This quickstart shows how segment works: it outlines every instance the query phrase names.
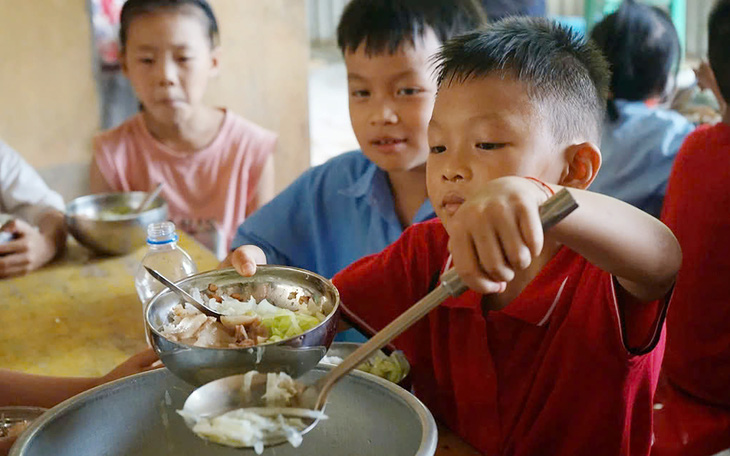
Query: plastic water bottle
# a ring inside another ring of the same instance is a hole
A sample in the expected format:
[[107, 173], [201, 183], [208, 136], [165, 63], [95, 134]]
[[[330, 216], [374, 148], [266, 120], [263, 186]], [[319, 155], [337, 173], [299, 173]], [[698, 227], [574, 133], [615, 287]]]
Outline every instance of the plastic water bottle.
[[178, 237], [175, 230], [175, 224], [171, 222], [149, 224], [147, 231], [147, 243], [149, 248], [142, 260], [135, 277], [135, 287], [140, 300], [145, 308], [152, 297], [165, 287], [147, 272], [144, 266], [154, 269], [170, 280], [175, 282], [196, 273], [197, 267], [189, 255], [177, 245]]

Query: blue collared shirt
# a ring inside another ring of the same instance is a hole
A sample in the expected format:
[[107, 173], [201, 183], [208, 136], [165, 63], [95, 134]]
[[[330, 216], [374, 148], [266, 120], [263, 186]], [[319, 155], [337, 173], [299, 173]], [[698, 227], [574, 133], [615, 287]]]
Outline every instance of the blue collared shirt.
[[[252, 214], [238, 229], [232, 245], [233, 249], [245, 244], [253, 244], [262, 248], [266, 255], [268, 263], [294, 266], [313, 271], [329, 278], [353, 262], [367, 255], [379, 252], [397, 239], [404, 230], [396, 214], [394, 201], [386, 173], [369, 160], [358, 150], [334, 157], [322, 165], [309, 169], [273, 200]], [[426, 199], [414, 218], [413, 223], [424, 221], [435, 217], [431, 203]]]
[[620, 117], [615, 123], [607, 119], [604, 125], [601, 146], [603, 162], [598, 174], [590, 188], [591, 191], [606, 194], [631, 204], [659, 218], [669, 176], [675, 156], [686, 136], [694, 129], [694, 125], [678, 113], [670, 110], [648, 107], [645, 103], [617, 100], [616, 104]]

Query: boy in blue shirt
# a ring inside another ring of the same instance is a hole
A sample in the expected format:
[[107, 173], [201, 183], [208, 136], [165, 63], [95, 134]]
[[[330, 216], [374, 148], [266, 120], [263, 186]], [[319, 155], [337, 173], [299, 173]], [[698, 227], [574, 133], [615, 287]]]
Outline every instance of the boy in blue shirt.
[[380, 251], [398, 238], [407, 226], [435, 217], [426, 193], [425, 163], [428, 155], [427, 127], [435, 98], [436, 84], [431, 58], [446, 39], [485, 24], [486, 17], [477, 0], [353, 0], [344, 11], [337, 33], [347, 70], [351, 121], [361, 150], [343, 154], [307, 171], [272, 201], [250, 216], [238, 229], [232, 248], [245, 249], [247, 244], [256, 245], [264, 251], [269, 263], [296, 266], [330, 277], [357, 259]]

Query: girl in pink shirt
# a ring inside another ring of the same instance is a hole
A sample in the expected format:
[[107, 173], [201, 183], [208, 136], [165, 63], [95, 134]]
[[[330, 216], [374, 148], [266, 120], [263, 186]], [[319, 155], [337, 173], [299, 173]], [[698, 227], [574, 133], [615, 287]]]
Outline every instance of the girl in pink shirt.
[[225, 255], [237, 227], [249, 214], [274, 196], [273, 155], [277, 136], [229, 111], [204, 105], [203, 98], [209, 79], [216, 75], [219, 65], [218, 26], [211, 7], [205, 0], [128, 0], [122, 9], [120, 29], [122, 69], [130, 81], [141, 104], [141, 112], [118, 127], [99, 134], [94, 141], [94, 155], [91, 168], [91, 187], [94, 192], [121, 191], [150, 191], [160, 182], [164, 182], [163, 195], [168, 202], [171, 220], [220, 254]]

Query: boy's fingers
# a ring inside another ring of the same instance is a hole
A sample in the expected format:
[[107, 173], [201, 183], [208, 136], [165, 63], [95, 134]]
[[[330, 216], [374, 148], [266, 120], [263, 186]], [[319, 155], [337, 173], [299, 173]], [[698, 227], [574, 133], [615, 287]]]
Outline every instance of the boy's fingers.
[[4, 243], [0, 244], [0, 255], [6, 255], [15, 253], [24, 252], [28, 250], [28, 243], [23, 239], [17, 239]]
[[245, 245], [236, 249], [231, 255], [231, 263], [238, 273], [243, 276], [251, 276], [255, 274], [257, 264], [266, 264], [266, 260], [264, 252], [259, 247], [252, 245]]
[[464, 236], [458, 236], [449, 240], [449, 247], [453, 257], [454, 267], [462, 280], [467, 287], [477, 292], [484, 294], [498, 293], [504, 290], [503, 284], [488, 277], [481, 267], [471, 238]]
[[15, 220], [11, 220], [7, 222], [0, 226], [0, 231], [7, 232], [13, 232], [15, 229]]
[[0, 257], [0, 271], [5, 270], [10, 270], [16, 268], [21, 268], [26, 266], [29, 264], [29, 260], [28, 256], [21, 253], [15, 253]]
[[478, 257], [478, 263], [481, 270], [486, 274], [487, 278], [499, 282], [512, 280], [514, 277], [514, 272], [507, 263], [503, 249], [503, 240], [496, 231], [496, 227], [490, 226], [481, 230], [474, 237], [474, 249]]
[[518, 226], [523, 240], [531, 254], [532, 258], [539, 256], [542, 251], [544, 240], [544, 236], [542, 226], [540, 219], [539, 210], [531, 210], [526, 208], [518, 213]]
[[35, 228], [26, 222], [22, 220], [17, 219], [13, 219], [2, 226], [1, 231], [11, 232], [20, 235], [33, 231]]
[[510, 268], [513, 273], [511, 277], [503, 277], [504, 280], [511, 280], [514, 276], [514, 270], [525, 270], [530, 264], [532, 260], [531, 252], [524, 241], [519, 225], [519, 221], [516, 215], [501, 219], [496, 223], [495, 228], [503, 253], [503, 255], [506, 260], [506, 266]]

